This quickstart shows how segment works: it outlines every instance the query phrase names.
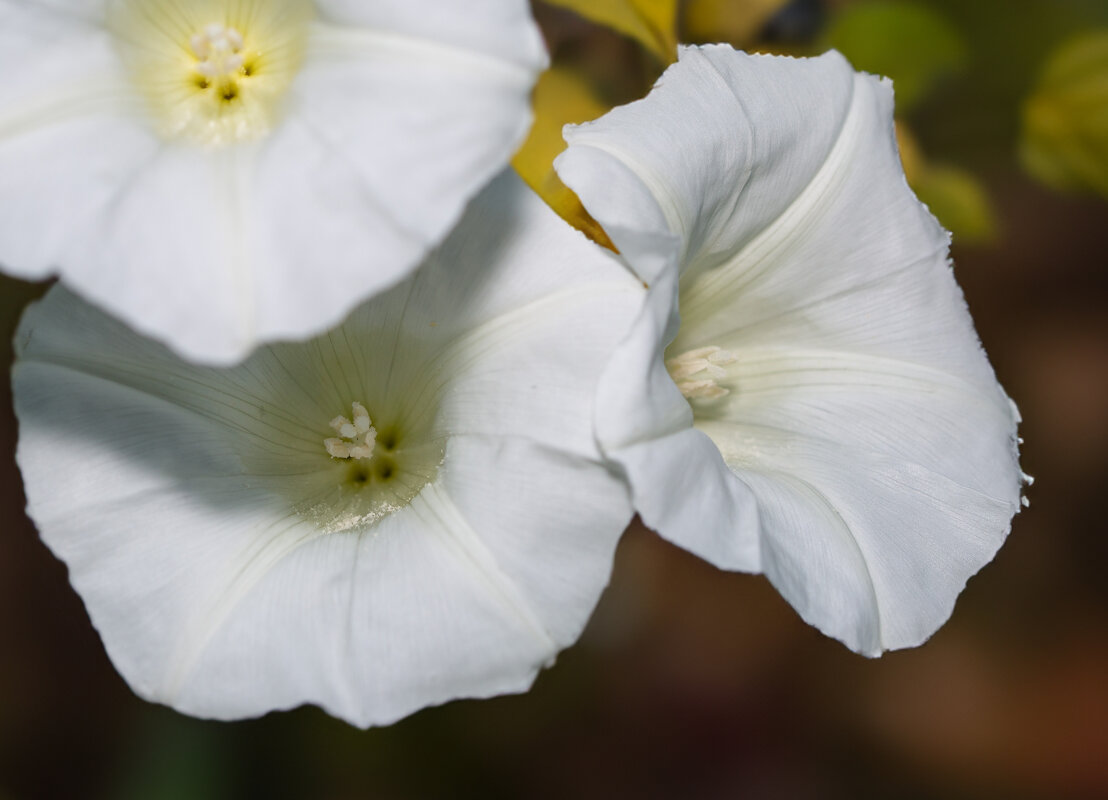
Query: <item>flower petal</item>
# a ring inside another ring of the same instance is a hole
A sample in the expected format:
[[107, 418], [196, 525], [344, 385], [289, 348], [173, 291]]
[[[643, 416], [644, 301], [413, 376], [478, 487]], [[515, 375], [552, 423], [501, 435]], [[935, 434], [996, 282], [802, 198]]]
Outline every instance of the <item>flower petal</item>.
[[0, 0], [0, 117], [0, 247], [0, 268], [25, 278], [41, 278], [55, 268], [70, 240], [100, 220], [92, 220], [98, 209], [111, 201], [111, 192], [132, 174], [134, 165], [149, 157], [151, 148], [145, 137], [132, 131], [130, 91], [103, 25], [105, 2], [16, 3]]
[[[947, 262], [947, 236], [906, 187], [894, 143], [890, 86], [872, 77], [854, 74], [838, 54], [807, 60], [744, 56], [724, 48], [686, 49], [649, 98], [571, 134], [571, 145], [559, 167], [597, 220], [617, 222], [612, 238], [643, 276], [653, 280], [654, 322], [640, 325], [623, 348], [654, 349], [653, 357], [635, 362], [654, 382], [662, 381], [661, 345], [672, 355], [713, 345], [736, 356], [721, 380], [728, 396], [692, 405], [696, 431], [711, 438], [726, 469], [701, 483], [740, 481], [757, 500], [757, 525], [736, 512], [741, 493], [728, 503], [700, 504], [693, 512], [643, 515], [661, 534], [723, 567], [762, 570], [807, 621], [866, 655], [921, 643], [946, 619], [966, 580], [995, 554], [1019, 505], [1021, 478], [1016, 449], [1014, 408], [995, 381]], [[661, 508], [695, 495], [664, 476], [687, 471], [688, 449], [678, 447], [673, 415], [659, 412], [651, 435], [642, 421], [614, 415], [599, 425], [601, 443], [631, 474], [637, 508]], [[668, 233], [682, 237], [679, 332], [674, 318], [664, 332], [656, 320], [679, 310], [656, 263], [635, 264], [636, 246]], [[610, 368], [601, 385], [608, 396], [641, 390], [642, 379], [612, 378], [626, 364]], [[706, 524], [733, 526], [731, 544], [703, 535]], [[653, 204], [666, 222], [642, 215], [640, 230], [630, 209]]]
[[655, 251], [649, 237], [671, 232], [682, 237], [685, 271], [711, 267], [744, 245], [787, 209], [826, 159], [843, 124], [852, 91], [852, 72], [837, 53], [817, 59], [785, 59], [769, 56], [736, 57], [727, 45], [680, 49], [680, 67], [670, 67], [647, 98], [616, 109], [595, 122], [566, 127], [565, 136], [570, 146], [555, 163], [558, 172], [584, 202], [645, 280], [653, 281], [660, 267], [656, 264], [639, 265], [631, 255], [639, 250]]
[[[64, 560], [115, 665], [140, 695], [204, 717], [235, 718], [312, 702], [357, 725], [386, 724], [426, 704], [525, 689], [541, 667], [577, 637], [607, 580], [615, 544], [632, 514], [624, 485], [603, 464], [592, 437], [592, 386], [645, 296], [640, 285], [611, 256], [560, 221], [510, 172], [477, 198], [457, 231], [421, 272], [360, 308], [343, 326], [313, 341], [266, 346], [233, 370], [190, 365], [58, 287], [27, 312], [19, 330], [13, 379], [28, 510], [49, 547]], [[323, 440], [335, 434], [329, 423], [355, 400], [375, 416], [390, 405], [405, 412], [436, 396], [428, 437], [445, 442], [444, 455], [414, 496], [383, 514], [336, 523], [326, 514], [351, 464], [328, 455]], [[590, 323], [562, 293], [567, 275], [599, 323]], [[504, 417], [499, 427], [477, 396], [486, 391]], [[526, 325], [515, 319], [520, 305], [532, 311]]]
[[288, 119], [259, 157], [256, 185], [249, 187], [248, 248], [267, 269], [257, 282], [259, 336], [265, 340], [302, 337], [337, 323], [362, 298], [388, 288], [406, 275], [457, 222], [468, 200], [503, 167], [530, 127], [529, 92], [547, 57], [524, 3], [491, 3], [463, 9], [447, 3], [320, 4], [326, 23], [315, 26], [308, 61], [293, 89]]
[[[450, 344], [429, 361], [412, 354], [410, 363], [420, 365], [415, 394], [432, 394], [429, 387], [447, 387], [435, 425], [445, 433], [521, 437], [590, 458], [596, 451], [593, 430], [580, 422], [593, 416], [597, 378], [611, 357], [612, 349], [627, 331], [645, 295], [641, 285], [610, 252], [596, 246], [564, 224], [511, 172], [503, 174], [467, 210], [465, 236], [452, 236], [423, 266], [409, 285], [399, 337], [413, 343], [426, 340], [429, 334]], [[354, 327], [375, 324], [373, 306], [367, 306], [350, 320]], [[527, 236], [505, 237], [504, 227], [527, 231]]]
[[359, 0], [315, 0], [324, 18], [343, 28], [357, 27], [384, 32], [400, 37], [423, 40], [429, 44], [438, 44], [450, 49], [513, 63], [529, 71], [541, 66], [545, 59], [545, 49], [541, 34], [533, 22], [528, 4], [519, 0], [471, 0], [464, 5], [448, 0], [421, 0], [417, 4], [407, 0], [377, 0], [371, 4]]
[[0, 266], [14, 274], [38, 278], [55, 271], [84, 297], [193, 360], [219, 364], [238, 362], [260, 342], [311, 336], [337, 323], [358, 303], [404, 279], [456, 224], [468, 201], [506, 164], [530, 123], [529, 92], [547, 57], [525, 2], [468, 4], [463, 12], [446, 3], [373, 3], [369, 12], [343, 2], [319, 3], [320, 18], [311, 28], [306, 61], [290, 87], [274, 130], [258, 141], [213, 148], [159, 138], [142, 94], [128, 77], [104, 21], [103, 2], [86, 7], [0, 0], [0, 20], [9, 25], [0, 36], [0, 71], [18, 76], [0, 95]]
[[597, 435], [604, 450], [617, 462], [629, 484], [635, 508], [646, 525], [720, 567], [749, 571], [761, 570], [756, 505], [748, 487], [731, 475], [712, 440], [694, 427], [690, 407], [664, 368], [664, 346], [677, 333], [676, 300], [676, 269], [661, 273], [648, 294], [647, 302], [630, 335], [617, 348], [597, 390]]
[[463, 438], [452, 441], [441, 475], [406, 508], [387, 518], [371, 532], [316, 538], [279, 563], [239, 602], [212, 639], [173, 701], [178, 708], [198, 715], [234, 718], [311, 701], [359, 726], [387, 724], [419, 708], [459, 697], [482, 697], [526, 690], [541, 667], [551, 664], [557, 651], [576, 639], [607, 580], [616, 541], [629, 516], [623, 503], [613, 502], [622, 488], [600, 468], [523, 442], [477, 442]]

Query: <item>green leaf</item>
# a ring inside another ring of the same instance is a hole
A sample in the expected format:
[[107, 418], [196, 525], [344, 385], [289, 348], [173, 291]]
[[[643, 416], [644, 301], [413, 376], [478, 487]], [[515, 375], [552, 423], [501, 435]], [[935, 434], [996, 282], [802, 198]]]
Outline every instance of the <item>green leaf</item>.
[[947, 19], [935, 11], [919, 3], [889, 0], [849, 6], [835, 18], [828, 32], [828, 43], [843, 53], [857, 69], [893, 78], [899, 110], [906, 109], [927, 94], [937, 80], [961, 67], [966, 59], [966, 47], [960, 34]]
[[678, 0], [545, 0], [548, 4], [568, 9], [593, 22], [613, 29], [636, 40], [665, 64], [676, 60], [677, 50], [676, 18]]
[[1068, 40], [1049, 58], [1036, 88], [1024, 104], [1022, 118], [1023, 125], [1020, 147], [1021, 160], [1031, 174], [1054, 188], [1094, 190], [1108, 197], [1108, 29]]

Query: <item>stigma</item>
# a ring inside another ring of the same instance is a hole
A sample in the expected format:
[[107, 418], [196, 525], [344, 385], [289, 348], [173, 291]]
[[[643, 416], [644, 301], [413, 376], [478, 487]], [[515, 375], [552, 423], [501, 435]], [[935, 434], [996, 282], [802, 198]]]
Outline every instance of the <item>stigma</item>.
[[733, 353], [716, 346], [708, 346], [687, 351], [675, 357], [666, 360], [665, 365], [670, 375], [686, 399], [714, 400], [730, 394], [730, 390], [719, 383], [727, 376], [726, 366], [734, 363], [737, 359]]
[[376, 445], [377, 432], [365, 407], [360, 402], [353, 402], [352, 407], [352, 419], [339, 415], [330, 421], [330, 426], [339, 436], [324, 439], [324, 448], [329, 455], [338, 459], [368, 459], [373, 455]]

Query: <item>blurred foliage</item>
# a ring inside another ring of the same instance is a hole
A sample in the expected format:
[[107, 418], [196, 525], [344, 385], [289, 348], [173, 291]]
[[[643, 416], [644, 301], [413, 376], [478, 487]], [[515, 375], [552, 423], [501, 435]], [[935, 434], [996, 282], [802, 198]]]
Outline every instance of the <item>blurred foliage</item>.
[[992, 204], [982, 183], [968, 171], [944, 163], [933, 163], [927, 160], [918, 142], [905, 122], [898, 121], [895, 126], [898, 145], [907, 181], [919, 198], [954, 236], [959, 243], [987, 243], [996, 241], [998, 225]]
[[911, 186], [918, 197], [953, 235], [958, 243], [990, 243], [996, 241], [998, 224], [992, 202], [982, 182], [969, 171], [948, 165], [931, 165]]
[[825, 45], [840, 50], [856, 68], [892, 79], [896, 95], [897, 134], [909, 184], [940, 222], [962, 242], [987, 242], [995, 240], [997, 226], [995, 213], [985, 187], [971, 172], [945, 163], [931, 163], [903, 118], [966, 64], [969, 49], [959, 29], [942, 13], [921, 2], [906, 0], [880, 0], [849, 5], [834, 17], [823, 40]]
[[553, 159], [566, 147], [561, 132], [566, 124], [590, 121], [602, 115], [610, 108], [600, 98], [593, 83], [583, 74], [563, 64], [556, 64], [542, 75], [534, 91], [533, 101], [535, 120], [527, 141], [513, 159], [512, 165], [528, 184], [565, 220], [597, 242], [611, 249], [615, 249], [604, 231], [587, 212], [578, 198], [560, 179], [553, 168]]
[[967, 47], [960, 33], [944, 15], [920, 3], [888, 0], [850, 6], [834, 18], [826, 35], [827, 46], [840, 50], [858, 69], [892, 78], [895, 86], [898, 110], [902, 112], [910, 108], [932, 89], [939, 80], [957, 71], [965, 62]]
[[1061, 189], [1088, 189], [1108, 196], [1108, 28], [1068, 40], [1049, 58], [1034, 92], [1023, 105], [1023, 128], [1020, 152], [1023, 163], [1032, 174], [1049, 185]]
[[676, 27], [677, 11], [677, 0], [544, 0], [550, 4], [569, 9], [594, 22], [611, 28], [636, 40], [665, 64], [675, 60], [678, 40]]
[[738, 47], [750, 45], [759, 37], [768, 22], [788, 4], [788, 0], [689, 0], [685, 5], [682, 20], [683, 40], [689, 42], [726, 42]]
[[943, 82], [940, 91], [923, 100], [913, 112], [912, 125], [930, 151], [956, 157], [979, 168], [1008, 169], [1014, 160], [1019, 132], [1019, 111], [1049, 54], [1063, 41], [1088, 30], [1108, 26], [1108, 3], [1103, 0], [1022, 0], [1016, 5], [1010, 0], [927, 0], [927, 6], [944, 15], [960, 32], [969, 45], [964, 66], [957, 80]]
[[121, 784], [114, 793], [119, 800], [220, 800], [231, 797], [226, 779], [230, 772], [225, 752], [220, 750], [218, 738], [205, 734], [205, 727], [183, 716], [155, 708], [147, 717], [134, 768], [121, 777]]

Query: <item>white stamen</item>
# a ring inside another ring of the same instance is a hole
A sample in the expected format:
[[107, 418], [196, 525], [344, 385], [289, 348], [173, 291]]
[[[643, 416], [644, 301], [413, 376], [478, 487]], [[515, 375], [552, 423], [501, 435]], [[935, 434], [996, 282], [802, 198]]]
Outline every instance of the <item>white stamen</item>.
[[370, 418], [367, 410], [359, 402], [354, 402], [352, 406], [354, 418], [354, 425], [359, 432], [364, 433], [370, 430], [371, 426]]
[[365, 459], [371, 457], [375, 448], [377, 432], [373, 426], [368, 412], [362, 403], [354, 402], [352, 406], [354, 422], [342, 415], [337, 416], [330, 421], [329, 426], [338, 433], [340, 438], [328, 438], [324, 440], [325, 449], [333, 458]]
[[336, 458], [349, 458], [351, 454], [347, 444], [340, 439], [336, 438], [329, 438], [324, 440], [325, 448], [330, 455]]
[[190, 42], [191, 47], [195, 55], [200, 59], [207, 59], [211, 52], [210, 40], [204, 34], [197, 34], [191, 37]]
[[666, 361], [666, 368], [684, 396], [689, 399], [717, 399], [730, 393], [729, 389], [719, 385], [718, 381], [726, 377], [727, 371], [722, 367], [737, 362], [737, 357], [732, 353], [715, 346], [707, 346], [688, 351]]
[[198, 61], [195, 68], [198, 73], [208, 79], [229, 78], [242, 75], [245, 61], [241, 52], [244, 46], [243, 36], [236, 29], [217, 24], [212, 24], [205, 27], [203, 31], [191, 37], [190, 46]]

